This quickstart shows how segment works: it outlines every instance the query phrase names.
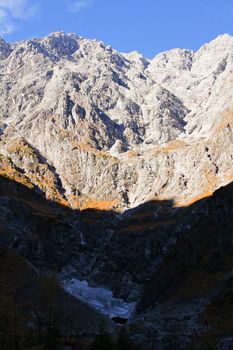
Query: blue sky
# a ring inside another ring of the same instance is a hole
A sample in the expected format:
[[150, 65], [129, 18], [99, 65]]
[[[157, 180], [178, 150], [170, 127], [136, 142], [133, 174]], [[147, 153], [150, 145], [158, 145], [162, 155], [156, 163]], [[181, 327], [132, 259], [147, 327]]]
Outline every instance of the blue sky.
[[233, 0], [0, 0], [0, 35], [9, 41], [13, 41], [45, 36], [52, 32], [58, 31], [73, 32], [86, 37], [99, 39], [119, 50], [125, 52], [135, 50], [143, 53], [147, 57], [152, 57], [159, 52], [175, 47], [197, 49], [203, 44], [213, 39], [218, 35], [226, 33], [233, 34]]

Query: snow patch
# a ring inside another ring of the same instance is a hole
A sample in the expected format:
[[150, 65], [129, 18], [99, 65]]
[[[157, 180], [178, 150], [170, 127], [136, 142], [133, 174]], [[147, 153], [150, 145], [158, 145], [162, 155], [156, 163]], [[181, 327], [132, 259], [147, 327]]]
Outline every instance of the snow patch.
[[69, 281], [63, 284], [64, 289], [70, 294], [91, 306], [110, 318], [117, 317], [128, 319], [133, 313], [135, 308], [136, 303], [132, 302], [133, 303], [127, 303], [122, 299], [118, 299], [113, 297], [113, 293], [109, 290], [100, 287], [96, 288], [89, 286], [87, 281], [83, 280], [83, 281], [74, 278]]

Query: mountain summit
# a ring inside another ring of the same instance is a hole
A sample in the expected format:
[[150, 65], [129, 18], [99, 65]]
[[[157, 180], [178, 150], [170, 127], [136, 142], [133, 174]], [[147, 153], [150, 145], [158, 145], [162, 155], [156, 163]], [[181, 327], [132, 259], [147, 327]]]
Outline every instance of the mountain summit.
[[[105, 322], [112, 332], [125, 323], [136, 350], [210, 349], [209, 344], [219, 350], [231, 350], [233, 342], [232, 316], [233, 216], [233, 36], [223, 35], [196, 51], [181, 49], [166, 51], [149, 60], [137, 52], [121, 53], [99, 41], [86, 39], [73, 34], [58, 32], [41, 39], [34, 39], [11, 44], [0, 39], [0, 261], [0, 309], [6, 322], [0, 322], [0, 341], [7, 348], [14, 348], [27, 342], [32, 346], [31, 334], [42, 342], [52, 335], [65, 345], [76, 345], [86, 350], [100, 323]], [[17, 344], [17, 334], [21, 337]]]
[[[232, 169], [231, 165], [233, 154], [232, 138], [233, 64], [233, 37], [224, 35], [201, 47], [197, 52], [181, 49], [176, 49], [163, 52], [150, 61], [137, 52], [123, 54], [99, 41], [86, 39], [73, 34], [58, 32], [41, 39], [35, 39], [9, 44], [1, 39], [0, 46], [0, 68], [1, 72], [0, 113], [1, 152], [12, 159], [16, 166], [26, 173], [32, 182], [46, 192], [49, 198], [53, 198], [53, 193], [69, 205], [78, 207], [86, 205], [121, 209], [134, 206], [146, 201], [156, 199], [172, 199], [179, 205], [184, 205], [212, 193], [218, 187], [232, 181]], [[48, 174], [59, 182], [59, 186], [41, 178], [39, 183], [34, 170], [46, 166]], [[25, 148], [33, 150], [26, 153]], [[51, 190], [51, 186], [56, 188], [55, 192]]]

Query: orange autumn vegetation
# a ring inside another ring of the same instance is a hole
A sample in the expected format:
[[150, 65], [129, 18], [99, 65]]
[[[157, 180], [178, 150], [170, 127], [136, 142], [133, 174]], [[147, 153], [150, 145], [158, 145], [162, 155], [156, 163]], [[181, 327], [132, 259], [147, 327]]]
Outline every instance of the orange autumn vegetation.
[[47, 165], [39, 164], [40, 168], [40, 171], [44, 167], [46, 171], [43, 175], [38, 173], [36, 175], [32, 174], [30, 176], [31, 181], [38, 186], [41, 190], [47, 194], [47, 198], [59, 203], [63, 205], [68, 205], [68, 202], [66, 201], [58, 190], [56, 186], [56, 180], [53, 173], [49, 171], [48, 172]]
[[137, 157], [141, 154], [135, 150], [130, 150], [126, 152], [127, 157], [132, 158]]
[[213, 132], [211, 133], [215, 134], [224, 129], [233, 124], [233, 109], [228, 109], [222, 114], [219, 121], [213, 129]]
[[148, 154], [148, 152], [152, 155], [156, 154], [157, 155], [165, 153], [165, 154], [168, 153], [173, 152], [180, 149], [187, 147], [188, 145], [185, 141], [181, 140], [172, 140], [168, 142], [158, 146], [154, 146], [153, 148], [149, 148], [147, 151]]
[[36, 180], [31, 177], [30, 178], [23, 174], [22, 174], [12, 167], [8, 165], [2, 165], [1, 163], [0, 168], [0, 176], [2, 176], [14, 181], [30, 189], [34, 189], [36, 184], [37, 185], [44, 191], [46, 189], [50, 191], [49, 199], [53, 200], [58, 203], [62, 205], [68, 205], [68, 203], [60, 194], [55, 188], [49, 187], [49, 185], [48, 184], [40, 186], [38, 184], [38, 179]]
[[166, 143], [167, 144], [162, 145], [161, 150], [161, 151], [165, 152], [169, 152], [183, 148], [187, 146], [186, 142], [185, 142], [181, 140], [173, 140]]
[[212, 196], [215, 191], [220, 187], [225, 185], [230, 182], [233, 181], [233, 171], [228, 172], [224, 177], [220, 178], [215, 175], [208, 169], [209, 170], [204, 170], [204, 175], [207, 181], [207, 186], [201, 191], [197, 194], [195, 196], [191, 197], [188, 198], [184, 196], [180, 197], [179, 198], [175, 203], [176, 208], [177, 207], [182, 207], [191, 205], [196, 202], [202, 199]]
[[28, 177], [20, 173], [13, 168], [9, 165], [2, 165], [1, 163], [0, 168], [0, 176], [3, 176], [7, 178], [23, 185], [29, 188], [33, 189], [34, 187], [34, 185], [33, 185]]
[[72, 207], [76, 209], [83, 210], [89, 209], [106, 210], [106, 211], [111, 210], [120, 203], [116, 200], [102, 200], [90, 198], [83, 196], [77, 196], [71, 195], [73, 196], [69, 196], [69, 201]]
[[[203, 177], [205, 178], [207, 185], [203, 190], [196, 195], [188, 199], [184, 197], [179, 199], [174, 206], [187, 206], [191, 205], [199, 200], [207, 197], [212, 196], [216, 189], [220, 187], [225, 185], [233, 180], [233, 170], [231, 170], [222, 177], [216, 176], [207, 165], [203, 170]], [[221, 116], [219, 121], [213, 129], [212, 131], [212, 135], [218, 133], [222, 130], [231, 127], [233, 123], [233, 109], [227, 109]], [[210, 138], [210, 143], [212, 140]]]
[[175, 203], [175, 207], [184, 207], [189, 206], [202, 199], [212, 196], [214, 191], [212, 188], [212, 190], [208, 189], [206, 189], [204, 190], [198, 194], [188, 199], [181, 199], [181, 198]]
[[68, 205], [67, 201], [63, 197], [57, 188], [56, 179], [54, 174], [49, 168], [48, 164], [41, 162], [39, 152], [34, 148], [23, 138], [19, 138], [14, 140], [14, 142], [8, 148], [8, 152], [12, 155], [19, 157], [30, 162], [30, 168], [25, 169], [26, 173], [25, 175], [30, 183], [23, 181], [20, 182], [28, 187], [35, 185], [39, 187], [46, 194], [47, 198], [63, 205]]
[[[13, 162], [9, 159], [1, 155], [0, 162], [0, 175], [23, 185], [31, 189], [35, 188], [36, 185], [46, 194], [47, 198], [60, 204], [64, 206], [69, 206], [70, 204], [73, 208], [81, 210], [90, 209], [105, 210], [107, 211], [112, 209], [120, 203], [116, 200], [109, 200], [95, 199], [84, 196], [69, 196], [68, 200], [64, 198], [57, 188], [56, 185], [56, 180], [53, 173], [48, 169], [48, 164], [36, 163], [30, 165], [35, 171], [26, 175], [19, 172], [15, 167]], [[14, 150], [19, 147], [14, 146]]]
[[17, 138], [19, 139], [15, 139], [8, 148], [8, 152], [11, 153], [9, 154], [16, 153], [28, 158], [30, 157], [36, 160], [38, 159], [38, 156], [36, 150], [23, 138]]
[[119, 160], [117, 157], [113, 157], [112, 155], [107, 152], [103, 151], [101, 151], [91, 146], [90, 144], [86, 143], [82, 143], [75, 140], [73, 141], [72, 142], [72, 150], [79, 149], [77, 150], [82, 150], [92, 154], [99, 158], [106, 159], [112, 159], [116, 162], [120, 161]]

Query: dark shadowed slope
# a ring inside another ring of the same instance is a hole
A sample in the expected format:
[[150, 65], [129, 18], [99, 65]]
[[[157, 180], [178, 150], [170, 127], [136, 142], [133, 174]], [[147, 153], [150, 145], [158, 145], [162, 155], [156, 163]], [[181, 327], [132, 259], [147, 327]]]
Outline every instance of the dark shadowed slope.
[[[20, 183], [0, 176], [0, 205], [1, 209], [0, 228], [0, 246], [16, 251], [19, 259], [24, 258], [43, 274], [53, 271], [57, 273], [71, 264], [76, 271], [77, 277], [86, 279], [92, 283], [110, 288], [117, 297], [121, 297], [128, 301], [137, 301], [138, 310], [131, 322], [130, 330], [133, 338], [139, 343], [145, 340], [149, 349], [155, 349], [155, 343], [162, 349], [169, 349], [170, 344], [174, 344], [174, 349], [179, 348], [185, 344], [196, 334], [198, 338], [207, 339], [217, 343], [222, 339], [233, 334], [232, 325], [232, 287], [233, 245], [232, 241], [233, 227], [233, 184], [229, 185], [216, 191], [213, 196], [202, 200], [188, 207], [182, 208], [173, 208], [173, 203], [168, 201], [147, 203], [127, 212], [119, 218], [119, 213], [93, 210], [77, 211], [47, 200], [42, 193], [35, 188], [30, 188]], [[85, 237], [85, 245], [80, 237], [81, 232]], [[87, 313], [87, 309], [83, 308], [81, 312]]]

